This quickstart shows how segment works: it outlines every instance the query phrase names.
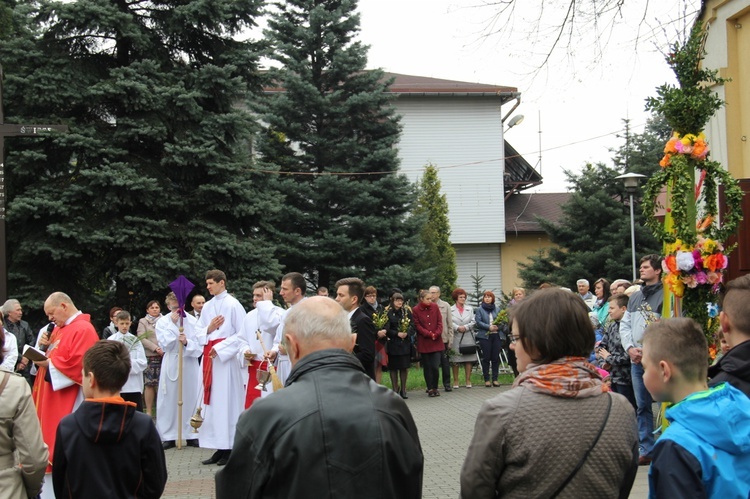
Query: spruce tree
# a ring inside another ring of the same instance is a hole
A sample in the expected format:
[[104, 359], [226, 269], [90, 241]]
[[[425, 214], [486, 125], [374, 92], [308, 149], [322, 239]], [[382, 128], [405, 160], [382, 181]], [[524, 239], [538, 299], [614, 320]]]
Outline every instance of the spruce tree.
[[252, 41], [238, 41], [243, 31], [254, 26], [263, 2], [259, 0], [166, 0], [160, 3], [80, 0], [73, 2], [43, 2], [18, 4], [13, 15], [29, 23], [24, 28], [34, 37], [18, 37], [1, 44], [0, 57], [6, 69], [5, 100], [7, 122], [58, 122], [70, 125], [70, 132], [45, 140], [7, 140], [9, 283], [10, 294], [31, 306], [38, 306], [50, 290], [66, 290], [81, 308], [100, 313], [116, 303], [140, 315], [147, 299], [164, 297], [168, 284], [179, 274], [186, 274], [200, 289], [204, 288], [203, 274], [209, 268], [226, 270], [232, 292], [247, 300], [254, 278], [277, 276], [280, 272], [271, 247], [268, 219], [279, 208], [275, 196], [267, 194], [267, 177], [252, 174], [248, 139], [254, 127], [251, 115], [235, 105], [260, 88], [257, 67], [260, 52]]
[[258, 149], [264, 162], [284, 173], [276, 179], [283, 198], [284, 208], [278, 222], [281, 227], [277, 256], [286, 270], [306, 273], [316, 285], [331, 286], [338, 278], [355, 275], [383, 290], [396, 286], [405, 289], [422, 285], [420, 277], [414, 274], [412, 264], [419, 255], [418, 220], [409, 216], [414, 194], [413, 185], [398, 171], [399, 163], [395, 146], [399, 140], [400, 126], [388, 93], [388, 84], [381, 70], [366, 71], [367, 47], [355, 40], [360, 27], [355, 0], [290, 0], [278, 4], [270, 16], [266, 36], [270, 47], [268, 55], [281, 65], [269, 71], [269, 84], [281, 89], [255, 105], [267, 126], [259, 140]]
[[[659, 161], [663, 153], [663, 143], [669, 132], [662, 119], [652, 118], [643, 134], [636, 134], [629, 138], [623, 146], [614, 152], [614, 168], [602, 164], [588, 165], [578, 174], [567, 172], [567, 179], [573, 186], [571, 198], [562, 208], [563, 216], [558, 225], [540, 218], [540, 223], [556, 246], [541, 250], [538, 254], [530, 255], [530, 263], [519, 263], [519, 274], [527, 288], [535, 289], [542, 281], [575, 289], [576, 279], [585, 278], [592, 282], [602, 277], [611, 281], [618, 278], [632, 279], [632, 268], [629, 197], [625, 191], [621, 180], [614, 178], [627, 170], [649, 176], [659, 168]], [[640, 207], [635, 206], [636, 257], [649, 253], [660, 253], [659, 245], [649, 230], [645, 226]], [[633, 202], [639, 203], [637, 194]]]
[[421, 241], [425, 251], [425, 255], [419, 262], [418, 269], [426, 271], [432, 280], [431, 282], [441, 287], [444, 295], [449, 294], [456, 286], [457, 275], [455, 250], [450, 242], [450, 227], [447, 198], [441, 191], [441, 184], [436, 167], [428, 163], [418, 186], [418, 196], [414, 214], [425, 220], [420, 233]]

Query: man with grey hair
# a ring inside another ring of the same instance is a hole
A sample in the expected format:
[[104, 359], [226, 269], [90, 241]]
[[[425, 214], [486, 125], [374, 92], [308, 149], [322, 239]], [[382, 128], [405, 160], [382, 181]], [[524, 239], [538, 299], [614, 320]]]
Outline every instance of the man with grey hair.
[[[445, 391], [448, 392], [452, 391], [451, 385], [450, 362], [447, 353], [453, 342], [453, 335], [454, 337], [453, 327], [452, 312], [450, 304], [444, 301], [440, 298], [441, 294], [441, 290], [439, 286], [434, 285], [429, 288], [432, 301], [437, 304], [441, 315], [443, 327], [442, 332], [442, 338], [444, 345], [444, 349], [441, 353], [440, 363], [441, 363], [443, 383]], [[456, 388], [458, 388], [458, 380], [455, 380]]]
[[[423, 457], [415, 423], [406, 405], [398, 395], [370, 379], [359, 362], [351, 353], [354, 343], [347, 314], [340, 305], [329, 298], [316, 296], [299, 303], [288, 312], [285, 319], [284, 342], [293, 367], [284, 389], [255, 402], [239, 419], [232, 453], [226, 466], [216, 474], [216, 498], [253, 497], [306, 497], [310, 496], [374, 498], [420, 498], [422, 487]], [[304, 462], [304, 473], [300, 474], [300, 464]]]
[[581, 298], [586, 304], [591, 311], [596, 300], [596, 296], [590, 292], [590, 285], [588, 280], [584, 279], [580, 279], [576, 281], [578, 293]]
[[15, 369], [26, 378], [27, 382], [33, 386], [34, 380], [34, 376], [30, 375], [31, 363], [22, 354], [25, 345], [34, 346], [36, 338], [34, 333], [27, 322], [22, 320], [23, 310], [20, 302], [16, 299], [9, 299], [2, 305], [2, 312], [5, 318], [3, 324], [5, 331], [12, 333], [15, 339], [19, 354]]

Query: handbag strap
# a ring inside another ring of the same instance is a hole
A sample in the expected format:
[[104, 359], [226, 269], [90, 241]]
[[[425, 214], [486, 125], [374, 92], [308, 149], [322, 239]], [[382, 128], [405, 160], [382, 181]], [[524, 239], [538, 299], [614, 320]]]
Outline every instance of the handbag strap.
[[594, 440], [571, 473], [552, 495], [551, 497], [557, 497], [562, 490], [566, 487], [577, 473], [582, 467], [591, 452], [598, 442], [602, 434], [610, 415], [612, 406], [612, 397], [610, 392], [607, 392], [608, 398], [608, 404], [605, 416], [601, 426]]

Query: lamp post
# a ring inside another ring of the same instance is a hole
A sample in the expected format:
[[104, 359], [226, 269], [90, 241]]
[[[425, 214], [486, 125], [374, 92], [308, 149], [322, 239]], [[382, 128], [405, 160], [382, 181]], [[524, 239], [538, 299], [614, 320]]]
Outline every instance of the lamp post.
[[634, 173], [626, 173], [614, 178], [622, 180], [626, 191], [629, 195], [630, 207], [631, 248], [632, 252], [632, 265], [633, 281], [634, 283], [637, 277], [635, 239], [634, 203], [633, 196], [639, 186], [640, 180], [641, 178], [645, 178], [645, 175]]

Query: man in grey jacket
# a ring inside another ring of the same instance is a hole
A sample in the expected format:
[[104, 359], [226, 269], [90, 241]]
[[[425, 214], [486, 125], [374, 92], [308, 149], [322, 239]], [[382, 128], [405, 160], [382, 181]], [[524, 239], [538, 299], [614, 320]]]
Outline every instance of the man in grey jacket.
[[[448, 392], [452, 391], [451, 384], [450, 363], [447, 353], [453, 342], [454, 331], [453, 330], [452, 313], [450, 304], [440, 299], [441, 293], [440, 287], [432, 285], [429, 289], [432, 301], [437, 304], [441, 314], [443, 327], [442, 332], [442, 338], [445, 348], [441, 353], [441, 363], [443, 383], [445, 391]], [[458, 386], [458, 380], [455, 380], [455, 385]]]
[[630, 355], [632, 382], [637, 404], [637, 417], [640, 443], [639, 448], [640, 452], [639, 465], [648, 465], [651, 461], [650, 453], [654, 445], [654, 430], [652, 404], [653, 399], [643, 383], [642, 350], [642, 340], [645, 329], [650, 324], [659, 320], [662, 312], [663, 296], [661, 256], [652, 254], [640, 258], [640, 277], [644, 282], [642, 288], [630, 297], [627, 309], [620, 323], [620, 333], [623, 349]]

